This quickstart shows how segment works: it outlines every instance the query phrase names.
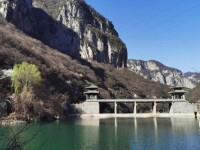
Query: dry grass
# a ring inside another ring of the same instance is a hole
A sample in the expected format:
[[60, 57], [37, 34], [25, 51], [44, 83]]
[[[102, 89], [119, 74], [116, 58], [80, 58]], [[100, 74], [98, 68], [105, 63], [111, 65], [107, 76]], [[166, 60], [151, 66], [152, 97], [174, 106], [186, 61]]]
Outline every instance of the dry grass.
[[200, 100], [200, 82], [196, 87], [190, 90], [186, 95], [186, 99], [190, 101], [191, 102], [196, 102]]

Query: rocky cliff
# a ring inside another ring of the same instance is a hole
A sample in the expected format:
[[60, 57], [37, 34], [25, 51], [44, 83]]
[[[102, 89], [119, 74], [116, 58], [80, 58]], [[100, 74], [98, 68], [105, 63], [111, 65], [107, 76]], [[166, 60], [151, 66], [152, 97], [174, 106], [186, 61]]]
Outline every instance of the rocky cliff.
[[195, 86], [200, 80], [196, 79], [195, 79], [193, 74], [187, 75], [187, 76], [183, 74], [180, 70], [168, 67], [164, 65], [157, 61], [153, 60], [146, 61], [138, 60], [128, 60], [128, 64], [127, 65], [130, 70], [137, 73], [138, 74], [143, 76], [147, 79], [155, 81], [168, 85], [173, 86], [177, 85], [181, 85], [190, 88], [194, 88]]
[[195, 84], [200, 82], [200, 73], [196, 72], [187, 72], [183, 74], [185, 75], [184, 76], [188, 78], [194, 83], [195, 83]]
[[120, 68], [126, 66], [127, 60], [127, 50], [125, 45], [118, 36], [118, 34], [114, 28], [113, 24], [107, 19], [102, 16], [82, 0], [32, 0], [11, 0], [0, 0], [0, 14], [8, 21], [14, 24], [17, 28], [21, 30], [27, 34], [60, 51], [69, 55], [74, 58], [82, 58], [88, 61], [94, 61], [113, 64], [116, 68]]

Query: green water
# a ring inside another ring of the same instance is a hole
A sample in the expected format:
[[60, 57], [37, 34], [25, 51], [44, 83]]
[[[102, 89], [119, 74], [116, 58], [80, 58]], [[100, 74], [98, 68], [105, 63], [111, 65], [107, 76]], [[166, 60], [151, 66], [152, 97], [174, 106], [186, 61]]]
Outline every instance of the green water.
[[[21, 135], [24, 138], [28, 138], [37, 131], [39, 126], [40, 127], [39, 132], [35, 138], [27, 145], [25, 149], [30, 150], [34, 150], [38, 149], [45, 150], [200, 150], [200, 134], [199, 119], [195, 120], [194, 118], [186, 118], [188, 119], [180, 118], [121, 118], [99, 119], [88, 119], [82, 119], [72, 120], [65, 122], [59, 122], [43, 124], [41, 126], [38, 124], [26, 131]], [[0, 127], [0, 132], [6, 134], [11, 137], [13, 133], [18, 131], [24, 126], [20, 125], [18, 126]], [[0, 139], [0, 145], [2, 148], [6, 141]]]

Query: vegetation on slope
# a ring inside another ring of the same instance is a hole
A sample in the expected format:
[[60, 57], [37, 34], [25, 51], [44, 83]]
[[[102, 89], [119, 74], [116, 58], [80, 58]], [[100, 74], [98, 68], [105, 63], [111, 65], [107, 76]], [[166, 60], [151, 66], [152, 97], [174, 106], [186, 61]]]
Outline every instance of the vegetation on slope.
[[37, 90], [37, 89], [39, 85], [42, 80], [40, 71], [39, 70], [36, 65], [27, 63], [28, 62], [22, 62], [22, 64], [15, 64], [13, 68], [13, 71], [11, 75], [11, 79], [13, 88], [15, 93], [17, 94], [21, 92], [25, 89], [32, 89]]
[[[159, 97], [167, 98], [169, 89], [167, 86], [150, 81], [148, 81], [125, 68], [123, 69], [117, 70], [110, 65], [102, 64], [95, 62], [89, 63], [83, 60], [73, 60], [68, 56], [57, 51], [36, 40], [29, 37], [22, 33], [13, 26], [4, 22], [0, 21], [0, 60], [1, 68], [12, 68], [15, 64], [23, 62], [29, 62], [38, 66], [43, 79], [40, 89], [40, 95], [32, 112], [36, 112], [37, 119], [46, 119], [58, 115], [65, 115], [64, 104], [67, 101], [73, 103], [78, 103], [85, 100], [84, 91], [86, 86], [93, 84], [99, 85], [100, 94], [100, 98], [132, 98], [136, 97], [149, 98], [161, 98]], [[9, 79], [6, 83], [1, 82], [3, 89], [10, 89], [11, 83]], [[7, 92], [7, 96], [12, 93]]]
[[39, 95], [40, 91], [39, 89], [41, 81], [42, 81], [41, 74], [39, 70], [36, 65], [27, 63], [28, 62], [22, 62], [22, 64], [15, 64], [11, 76], [12, 85], [14, 92], [13, 96], [14, 102], [13, 102], [15, 110], [15, 112], [21, 115], [21, 118], [27, 119], [31, 118], [35, 118], [35, 116], [33, 116], [33, 113], [37, 111], [33, 110], [38, 106], [35, 105], [39, 102], [38, 99], [40, 99]]
[[186, 95], [186, 99], [190, 101], [191, 102], [196, 102], [200, 100], [200, 83], [198, 84], [197, 85], [197, 86], [189, 91]]

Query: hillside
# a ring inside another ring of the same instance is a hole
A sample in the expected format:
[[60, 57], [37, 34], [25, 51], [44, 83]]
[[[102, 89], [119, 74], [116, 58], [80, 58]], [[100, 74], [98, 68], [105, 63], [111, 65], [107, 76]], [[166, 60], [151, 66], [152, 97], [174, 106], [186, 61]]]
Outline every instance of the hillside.
[[198, 74], [190, 73], [183, 74], [180, 70], [166, 66], [161, 63], [157, 61], [153, 60], [146, 61], [138, 60], [131, 59], [130, 61], [129, 59], [127, 65], [130, 70], [142, 76], [147, 79], [151, 80], [164, 84], [171, 86], [181, 85], [188, 88], [194, 88], [199, 81], [200, 81], [198, 78]]
[[186, 97], [189, 101], [194, 102], [200, 102], [200, 91], [199, 93], [200, 89], [200, 83], [198, 84], [197, 85], [197, 86], [189, 91], [186, 95]]
[[[24, 61], [33, 63], [37, 65], [42, 73], [43, 81], [42, 85], [40, 88], [40, 97], [37, 99], [40, 103], [40, 107], [41, 111], [46, 113], [51, 116], [56, 114], [63, 115], [63, 107], [65, 102], [78, 103], [85, 100], [85, 96], [83, 94], [85, 87], [92, 84], [96, 84], [99, 88], [100, 92], [100, 98], [134, 98], [138, 97], [147, 98], [161, 98], [159, 97], [167, 98], [169, 95], [166, 93], [170, 90], [167, 86], [155, 82], [146, 80], [142, 77], [130, 71], [126, 68], [121, 69], [117, 70], [113, 66], [94, 62], [89, 63], [84, 60], [77, 60], [70, 57], [45, 45], [41, 42], [30, 37], [18, 30], [12, 25], [1, 19], [0, 22], [0, 59], [1, 69], [7, 69], [12, 68], [14, 64], [23, 62]], [[9, 90], [5, 90], [3, 88], [10, 89], [11, 84], [9, 80], [0, 80], [1, 84], [1, 92], [5, 91], [4, 95], [7, 97], [11, 94]], [[36, 110], [39, 114], [36, 115], [41, 115], [40, 111]]]

